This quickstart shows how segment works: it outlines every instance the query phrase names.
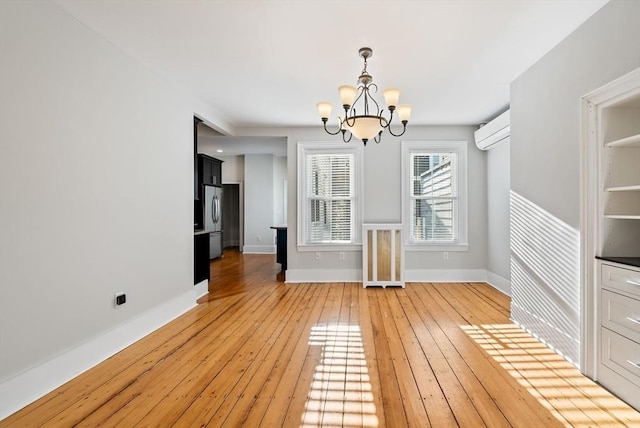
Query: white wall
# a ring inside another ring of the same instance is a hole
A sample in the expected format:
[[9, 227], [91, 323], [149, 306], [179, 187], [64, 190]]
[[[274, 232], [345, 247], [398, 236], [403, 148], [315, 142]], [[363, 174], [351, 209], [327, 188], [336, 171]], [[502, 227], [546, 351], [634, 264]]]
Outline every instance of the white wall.
[[505, 293], [510, 295], [510, 220], [509, 216], [510, 210], [510, 143], [508, 139], [499, 143], [486, 152], [487, 198], [487, 261], [488, 281]]
[[269, 228], [273, 225], [273, 182], [274, 166], [273, 155], [246, 155], [245, 156], [245, 169], [244, 230], [244, 253], [275, 253], [274, 237], [275, 231]]
[[244, 181], [244, 155], [224, 156], [220, 156], [219, 154], [207, 153], [207, 151], [201, 151], [204, 153], [223, 161], [222, 168], [222, 183], [236, 183]]
[[273, 156], [273, 225], [281, 225], [285, 224], [284, 217], [285, 219], [284, 212], [284, 184], [287, 177], [287, 156]]
[[640, 66], [640, 2], [612, 0], [514, 82], [511, 87], [511, 115], [512, 261], [511, 274], [513, 319], [534, 333], [576, 364], [579, 360], [580, 324], [580, 236], [580, 97]]
[[[212, 111], [113, 46], [51, 2], [4, 2], [0, 2], [0, 343], [1, 418], [136, 339], [134, 331], [142, 335], [195, 304], [193, 278], [192, 198], [193, 194], [193, 114], [216, 121]], [[71, 358], [27, 382], [28, 374], [49, 364], [88, 346], [121, 326], [130, 326], [161, 307], [155, 321], [101, 343], [92, 354]], [[127, 304], [116, 309], [113, 303], [115, 292], [126, 292]]]
[[[449, 252], [449, 260], [444, 260], [441, 252], [410, 252], [406, 258], [406, 268], [424, 281], [429, 279], [424, 276], [436, 272], [447, 274], [456, 271], [461, 280], [484, 280], [486, 264], [486, 184], [485, 155], [473, 144], [473, 126], [417, 127], [411, 125], [404, 136], [399, 138], [383, 135], [383, 141], [379, 144], [370, 141], [365, 150], [364, 169], [364, 221], [369, 223], [380, 222], [401, 222], [401, 141], [444, 140], [465, 140], [469, 142], [469, 252]], [[255, 128], [237, 129], [238, 134], [250, 136], [286, 136], [288, 143], [288, 262], [287, 281], [318, 281], [322, 280], [345, 281], [360, 281], [362, 268], [361, 251], [346, 251], [344, 260], [339, 260], [339, 252], [321, 251], [321, 259], [316, 261], [315, 252], [298, 251], [296, 244], [297, 216], [297, 142], [302, 141], [335, 141], [337, 137], [328, 136], [320, 126], [316, 127], [281, 128]], [[354, 140], [350, 144], [363, 144]]]

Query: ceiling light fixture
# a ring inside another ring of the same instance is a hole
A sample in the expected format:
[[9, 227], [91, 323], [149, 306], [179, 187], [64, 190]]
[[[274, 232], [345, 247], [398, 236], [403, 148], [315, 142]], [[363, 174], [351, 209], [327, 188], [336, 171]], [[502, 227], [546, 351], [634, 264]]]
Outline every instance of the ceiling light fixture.
[[[372, 57], [372, 48], [364, 47], [359, 50], [359, 56], [364, 59], [364, 67], [358, 79], [358, 87], [343, 85], [338, 88], [344, 112], [344, 118], [338, 115], [339, 128], [336, 132], [332, 132], [327, 129], [327, 122], [333, 107], [330, 102], [319, 102], [317, 106], [326, 132], [333, 136], [341, 132], [344, 142], [349, 142], [353, 136], [359, 139], [366, 145], [367, 141], [373, 138], [377, 144], [381, 141], [382, 132], [387, 129], [391, 135], [398, 137], [405, 133], [411, 110], [411, 105], [398, 105], [400, 89], [394, 88], [385, 89], [383, 93], [389, 112], [389, 118], [384, 117], [379, 105], [373, 97], [371, 91], [377, 92], [378, 88], [373, 82], [373, 78], [367, 71], [367, 59]], [[398, 111], [398, 115], [403, 126], [402, 133], [394, 134], [390, 127], [395, 109]], [[357, 102], [362, 102], [361, 110], [356, 109]], [[375, 106], [375, 113], [369, 110]]]

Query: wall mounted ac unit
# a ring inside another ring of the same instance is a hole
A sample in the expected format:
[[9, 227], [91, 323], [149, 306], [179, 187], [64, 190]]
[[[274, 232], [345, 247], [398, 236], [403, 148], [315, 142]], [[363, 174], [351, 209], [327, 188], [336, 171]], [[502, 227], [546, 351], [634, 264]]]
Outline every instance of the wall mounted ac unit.
[[474, 134], [477, 147], [482, 150], [488, 150], [498, 143], [510, 137], [510, 110], [509, 109], [485, 125], [476, 130]]

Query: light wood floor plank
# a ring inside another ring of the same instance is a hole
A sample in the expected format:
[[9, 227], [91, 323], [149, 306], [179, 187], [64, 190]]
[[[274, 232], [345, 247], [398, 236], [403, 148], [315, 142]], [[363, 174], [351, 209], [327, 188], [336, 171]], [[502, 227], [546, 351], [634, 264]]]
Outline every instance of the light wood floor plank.
[[[319, 323], [320, 316], [328, 298], [329, 287], [313, 287], [315, 291], [320, 291], [315, 294], [316, 304], [307, 307], [310, 313], [307, 323], [299, 326], [297, 341], [293, 350], [283, 362], [281, 378], [274, 374], [272, 383], [276, 384], [274, 388], [270, 388], [273, 395], [268, 401], [263, 404], [263, 409], [254, 407], [248, 416], [244, 426], [283, 426], [284, 418], [289, 414], [288, 409], [293, 398], [296, 394], [296, 389], [300, 383], [301, 373], [308, 373], [304, 366], [316, 363], [316, 358], [307, 358], [310, 347], [310, 334], [314, 326]], [[298, 424], [302, 419], [302, 415], [299, 415]], [[300, 388], [305, 388], [303, 381]], [[309, 387], [306, 385], [305, 396]], [[314, 353], [317, 348], [313, 347]], [[292, 287], [299, 287], [297, 284]], [[298, 393], [301, 397], [303, 393]]]
[[[512, 376], [500, 367], [499, 363], [488, 356], [484, 351], [461, 327], [470, 325], [466, 319], [459, 314], [449, 300], [445, 299], [439, 292], [445, 285], [435, 284], [421, 284], [415, 286], [423, 290], [417, 290], [416, 296], [427, 309], [431, 319], [440, 328], [431, 330], [439, 344], [447, 351], [446, 356], [452, 359], [462, 357], [469, 368], [490, 394], [502, 412], [513, 426], [542, 426], [549, 427], [563, 425], [555, 418]], [[521, 418], [523, 414], [527, 415], [526, 419]]]
[[[271, 349], [275, 356], [265, 358], [264, 363], [267, 364], [269, 360], [273, 361], [272, 367], [265, 366], [259, 371], [261, 378], [255, 380], [256, 391], [243, 394], [244, 400], [240, 401], [238, 408], [234, 408], [234, 413], [243, 412], [235, 416], [231, 416], [232, 421], [239, 426], [258, 426], [262, 423], [265, 412], [277, 395], [276, 392], [285, 375], [288, 364], [291, 360], [297, 346], [305, 330], [302, 326], [311, 326], [316, 320], [308, 304], [317, 300], [321, 290], [318, 286], [314, 288], [302, 287], [291, 287], [298, 292], [305, 292], [305, 298], [301, 303], [299, 311], [300, 315], [294, 322], [290, 324], [286, 335], [282, 334], [278, 343]], [[305, 341], [309, 338], [304, 337]]]
[[435, 418], [441, 426], [453, 426], [457, 423], [464, 425], [471, 422], [467, 413], [479, 418], [481, 422], [474, 422], [479, 426], [485, 425], [491, 427], [509, 427], [510, 425], [488, 393], [468, 369], [462, 357], [453, 355], [445, 356], [438, 341], [430, 333], [430, 328], [438, 328], [434, 321], [428, 327], [419, 314], [427, 312], [420, 305], [419, 299], [411, 299], [405, 292], [397, 296], [399, 305], [403, 310], [419, 345], [425, 359], [433, 368], [439, 386], [446, 397], [449, 414], [439, 415]]
[[574, 367], [509, 320], [510, 298], [483, 283], [409, 283], [406, 288], [363, 288], [361, 283], [284, 284], [273, 255], [247, 255], [225, 250], [225, 257], [211, 263], [210, 293], [194, 309], [1, 422], [0, 427], [116, 427], [409, 427], [471, 427], [640, 426], [640, 414], [580, 373]]

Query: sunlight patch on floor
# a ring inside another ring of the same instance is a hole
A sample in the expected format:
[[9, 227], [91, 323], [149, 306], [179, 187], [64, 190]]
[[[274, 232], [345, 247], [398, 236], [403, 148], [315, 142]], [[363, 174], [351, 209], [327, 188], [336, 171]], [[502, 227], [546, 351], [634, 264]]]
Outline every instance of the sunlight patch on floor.
[[302, 418], [301, 427], [378, 427], [378, 421], [365, 357], [363, 344], [359, 325], [336, 324], [318, 324], [312, 327], [309, 341], [309, 345], [322, 347], [320, 357], [320, 364], [316, 367]]
[[559, 355], [514, 324], [461, 325], [462, 330], [477, 343], [533, 396], [560, 421], [570, 426], [591, 426], [595, 424], [600, 427], [640, 426], [640, 414], [597, 384], [581, 374], [577, 369]]

